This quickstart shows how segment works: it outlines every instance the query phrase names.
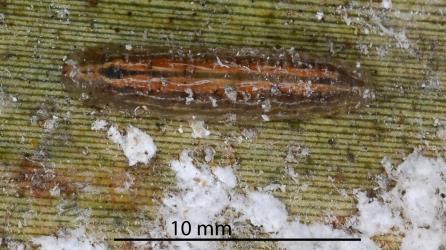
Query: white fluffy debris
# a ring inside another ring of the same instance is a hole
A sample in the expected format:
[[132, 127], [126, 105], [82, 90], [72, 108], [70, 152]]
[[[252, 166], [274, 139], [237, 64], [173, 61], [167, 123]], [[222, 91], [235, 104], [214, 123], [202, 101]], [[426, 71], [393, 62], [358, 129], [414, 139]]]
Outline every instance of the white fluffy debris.
[[436, 133], [437, 137], [441, 140], [446, 141], [446, 128], [438, 128]]
[[398, 48], [402, 48], [408, 50], [410, 50], [412, 47], [411, 41], [408, 39], [404, 31], [396, 31], [392, 28], [388, 28], [384, 26], [379, 18], [375, 16], [372, 16], [372, 21], [380, 30], [382, 34], [391, 37], [393, 37], [397, 43], [396, 44]]
[[287, 212], [285, 206], [281, 201], [274, 197], [270, 194], [258, 192], [249, 192], [246, 197], [242, 196], [237, 197], [240, 198], [230, 205], [235, 209], [241, 212], [246, 219], [250, 221], [253, 225], [261, 227], [267, 232], [278, 232], [287, 222]]
[[[156, 221], [162, 224], [154, 226], [158, 228], [150, 231], [151, 237], [180, 237], [175, 235], [172, 222], [176, 221], [180, 223], [188, 220], [194, 229], [199, 224], [206, 224], [236, 222], [255, 226], [259, 228], [265, 233], [270, 233], [272, 237], [353, 237], [352, 235], [341, 230], [334, 230], [330, 226], [322, 224], [314, 224], [308, 225], [301, 223], [297, 218], [289, 223], [289, 216], [285, 206], [282, 202], [271, 194], [266, 192], [245, 190], [245, 192], [236, 192], [237, 180], [232, 168], [228, 167], [219, 167], [211, 170], [207, 165], [195, 166], [190, 155], [192, 151], [182, 151], [179, 160], [171, 161], [171, 168], [176, 174], [178, 192], [166, 195], [159, 213], [159, 217]], [[335, 248], [344, 249], [376, 249], [374, 243], [366, 238], [361, 242], [312, 242], [306, 243], [307, 249], [331, 249]], [[173, 249], [212, 249], [222, 247], [215, 242], [173, 242], [166, 248]], [[297, 249], [295, 244], [289, 244], [285, 242], [278, 245], [290, 249]], [[228, 218], [224, 216], [229, 209], [236, 218]], [[192, 230], [188, 237], [199, 237], [196, 230]], [[159, 243], [152, 243], [152, 247], [157, 248]]]
[[[158, 232], [151, 230], [152, 236], [166, 236], [175, 237], [174, 228], [171, 223], [176, 220], [179, 224], [184, 221], [189, 221], [191, 225], [206, 224], [212, 224], [216, 222], [218, 216], [227, 206], [230, 202], [229, 190], [235, 187], [236, 182], [236, 178], [232, 171], [229, 167], [225, 168], [217, 168], [212, 171], [205, 165], [201, 170], [195, 166], [192, 159], [189, 155], [190, 151], [185, 150], [180, 155], [180, 159], [171, 162], [171, 169], [176, 173], [177, 186], [180, 191], [176, 194], [170, 194], [163, 200], [164, 206], [160, 212], [162, 224]], [[218, 243], [212, 242], [172, 242], [171, 248], [186, 249], [207, 249], [216, 247]], [[189, 236], [193, 237], [197, 237], [197, 233], [194, 229]]]
[[56, 236], [44, 236], [33, 238], [31, 241], [33, 244], [39, 246], [39, 249], [44, 250], [60, 249], [81, 250], [103, 250], [107, 249], [107, 245], [103, 239], [99, 239], [95, 236], [87, 235], [84, 226], [79, 228], [65, 231], [59, 231]]
[[126, 133], [120, 133], [116, 126], [110, 126], [107, 132], [107, 135], [110, 140], [119, 145], [119, 146], [123, 151], [124, 155], [128, 158], [129, 165], [132, 166], [136, 165], [138, 163], [147, 164], [155, 155], [157, 148], [151, 136], [139, 129], [129, 124], [125, 132]]
[[357, 194], [358, 202], [357, 207], [360, 212], [357, 223], [356, 228], [361, 232], [368, 236], [372, 236], [378, 232], [383, 233], [389, 233], [392, 228], [402, 228], [402, 219], [389, 207], [380, 202], [375, 199], [370, 199], [366, 197], [365, 193], [361, 192]]
[[233, 172], [232, 168], [228, 167], [219, 167], [213, 170], [214, 175], [218, 178], [218, 180], [226, 184], [228, 187], [233, 188], [237, 185], [237, 181], [236, 177]]
[[92, 130], [97, 131], [101, 130], [105, 130], [108, 125], [108, 122], [104, 120], [99, 119], [97, 120], [96, 120], [92, 123], [91, 128]]
[[381, 4], [384, 9], [388, 9], [392, 8], [392, 1], [390, 0], [383, 0]]
[[[318, 237], [337, 238], [361, 238], [361, 242], [301, 242], [297, 245], [292, 242], [279, 242], [278, 247], [288, 249], [380, 249], [370, 238], [377, 235], [397, 233], [404, 236], [401, 249], [440, 249], [446, 245], [446, 217], [445, 201], [446, 187], [446, 164], [443, 160], [424, 157], [417, 152], [413, 153], [397, 168], [393, 168], [388, 160], [383, 160], [383, 165], [389, 178], [397, 184], [389, 191], [383, 191], [374, 198], [368, 198], [364, 192], [357, 192], [358, 206], [358, 215], [351, 217], [344, 228], [335, 229], [330, 225], [321, 223], [305, 224], [298, 219], [290, 217], [284, 203], [265, 189], [254, 191], [237, 188], [237, 179], [231, 167], [220, 167], [212, 169], [207, 164], [196, 165], [191, 157], [192, 151], [182, 151], [179, 160], [172, 161], [170, 165], [176, 176], [178, 192], [166, 195], [153, 229], [149, 232], [151, 237], [180, 237], [174, 233], [172, 222], [176, 221], [180, 224], [185, 221], [190, 222], [192, 230], [188, 237], [201, 237], [196, 230], [198, 224], [229, 223], [235, 232], [234, 224], [250, 225], [273, 237], [295, 237], [314, 238]], [[216, 242], [172, 242], [161, 247], [173, 249], [206, 249], [223, 247]], [[160, 248], [159, 243], [152, 243], [151, 247]], [[386, 190], [383, 183], [380, 190]]]
[[192, 130], [192, 137], [195, 138], [204, 138], [210, 135], [211, 133], [205, 126], [205, 122], [202, 120], [192, 120], [188, 122]]
[[[151, 136], [139, 129], [130, 125], [127, 128], [124, 133], [121, 134], [116, 125], [111, 125], [108, 129], [107, 136], [110, 140], [119, 145], [122, 150], [129, 161], [129, 165], [133, 166], [139, 163], [147, 164], [155, 155], [156, 151], [156, 146]], [[91, 129], [95, 131], [106, 130], [109, 125], [108, 121], [97, 119], [91, 125]]]
[[0, 240], [0, 244], [1, 243], [5, 244], [6, 242], [6, 248], [10, 250], [25, 250], [25, 244], [21, 242], [17, 241], [8, 241], [2, 242], [2, 240]]
[[446, 193], [446, 164], [444, 160], [440, 159], [433, 159], [422, 156], [419, 152], [414, 152], [397, 168], [392, 168], [391, 164], [388, 160], [384, 160], [383, 164], [389, 177], [397, 183], [390, 191], [381, 193], [377, 199], [369, 199], [362, 193], [358, 194], [358, 205], [359, 215], [356, 219], [354, 227], [370, 236], [386, 233], [392, 228], [396, 229], [405, 235], [401, 248], [404, 249], [440, 249], [446, 245], [446, 223], [446, 205], [445, 201]]

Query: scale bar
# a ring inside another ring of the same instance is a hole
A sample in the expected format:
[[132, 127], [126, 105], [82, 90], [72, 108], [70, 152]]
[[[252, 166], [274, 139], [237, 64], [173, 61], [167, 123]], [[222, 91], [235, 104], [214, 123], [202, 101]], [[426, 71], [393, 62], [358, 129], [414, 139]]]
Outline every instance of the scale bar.
[[326, 241], [324, 242], [333, 241], [361, 241], [361, 238], [114, 238], [114, 241], [297, 241]]

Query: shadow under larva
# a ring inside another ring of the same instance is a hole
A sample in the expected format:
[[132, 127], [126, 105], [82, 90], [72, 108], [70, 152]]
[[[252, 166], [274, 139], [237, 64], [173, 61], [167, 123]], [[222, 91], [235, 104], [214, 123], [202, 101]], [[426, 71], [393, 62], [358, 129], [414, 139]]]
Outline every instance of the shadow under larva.
[[85, 49], [73, 53], [65, 63], [63, 70], [64, 83], [67, 90], [78, 97], [83, 93], [90, 97], [85, 102], [91, 105], [108, 105], [118, 109], [133, 110], [139, 107], [156, 116], [178, 119], [189, 119], [193, 116], [208, 120], [221, 120], [226, 114], [235, 114], [238, 120], [274, 120], [303, 119], [349, 111], [360, 106], [364, 100], [363, 96], [369, 91], [364, 79], [345, 67], [338, 64], [322, 62], [292, 50], [277, 50], [246, 48], [192, 49], [161, 47], [139, 47], [128, 50], [124, 47], [114, 45]]

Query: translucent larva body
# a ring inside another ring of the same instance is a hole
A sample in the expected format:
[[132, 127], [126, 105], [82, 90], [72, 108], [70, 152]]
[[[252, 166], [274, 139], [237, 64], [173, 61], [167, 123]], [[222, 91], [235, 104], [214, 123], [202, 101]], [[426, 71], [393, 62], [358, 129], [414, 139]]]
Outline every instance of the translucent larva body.
[[142, 107], [155, 115], [177, 118], [196, 116], [206, 119], [219, 119], [226, 114], [236, 114], [238, 119], [259, 119], [263, 116], [273, 120], [298, 119], [313, 116], [331, 114], [358, 106], [366, 89], [364, 81], [341, 66], [321, 62], [305, 57], [294, 51], [257, 49], [248, 48], [238, 49], [177, 49], [157, 47], [133, 48], [129, 50], [119, 46], [107, 46], [98, 48], [92, 48], [74, 53], [66, 62], [63, 68], [65, 86], [71, 93], [87, 93], [91, 104], [106, 104], [122, 109], [133, 109]]

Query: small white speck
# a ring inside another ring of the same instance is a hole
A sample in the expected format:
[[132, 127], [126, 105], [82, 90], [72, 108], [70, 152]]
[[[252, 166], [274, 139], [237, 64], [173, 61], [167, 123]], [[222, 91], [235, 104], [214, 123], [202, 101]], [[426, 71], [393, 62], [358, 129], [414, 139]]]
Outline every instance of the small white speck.
[[225, 86], [224, 90], [225, 92], [226, 97], [233, 103], [236, 103], [237, 101], [237, 91], [231, 86]]
[[68, 24], [69, 13], [70, 14], [69, 10], [65, 8], [61, 9], [55, 10], [55, 12], [58, 18], [61, 19], [67, 19], [65, 20]]
[[375, 95], [373, 91], [369, 89], [365, 89], [363, 93], [363, 98], [366, 99], [374, 99], [375, 97]]
[[46, 132], [51, 132], [58, 127], [58, 117], [53, 115], [52, 118], [46, 120], [43, 125], [45, 133]]
[[184, 91], [189, 95], [185, 98], [186, 100], [186, 105], [189, 105], [193, 100], [194, 102], [194, 98], [193, 96], [194, 94], [192, 89], [190, 88], [188, 88]]
[[50, 192], [49, 190], [51, 196], [53, 197], [57, 197], [60, 196], [60, 189], [58, 185], [55, 185], [51, 190], [50, 188]]
[[130, 51], [131, 49], [132, 51], [132, 47], [133, 48], [131, 44], [126, 44], [125, 47], [125, 49]]
[[317, 20], [321, 21], [324, 17], [324, 13], [320, 11], [318, 11], [315, 16]]
[[209, 146], [204, 149], [205, 156], [205, 160], [208, 164], [209, 163], [214, 159], [215, 151], [212, 147]]
[[205, 122], [202, 120], [193, 120], [189, 121], [189, 124], [192, 129], [192, 137], [195, 138], [204, 138], [210, 135], [211, 133], [206, 127]]
[[270, 119], [268, 115], [264, 114], [262, 114], [261, 117], [263, 120], [264, 121], [270, 121]]
[[439, 128], [436, 133], [438, 138], [441, 140], [446, 141], [446, 128]]
[[217, 65], [221, 67], [225, 67], [229, 68], [230, 67], [222, 63], [219, 57], [217, 55], [216, 57], [217, 61]]
[[100, 119], [96, 120], [92, 123], [91, 128], [92, 130], [97, 131], [101, 130], [105, 130], [108, 125], [108, 122], [104, 120], [98, 120]]
[[84, 101], [89, 99], [90, 98], [88, 94], [84, 92], [82, 93], [81, 94], [80, 100]]
[[383, 0], [382, 3], [382, 7], [386, 9], [390, 9], [392, 6], [392, 1], [390, 0]]
[[263, 111], [266, 112], [272, 111], [271, 110], [271, 103], [269, 99], [266, 99], [262, 104], [261, 106]]
[[217, 100], [214, 98], [210, 96], [209, 97], [210, 102], [211, 100], [212, 107], [216, 108], [217, 106], [218, 108]]

